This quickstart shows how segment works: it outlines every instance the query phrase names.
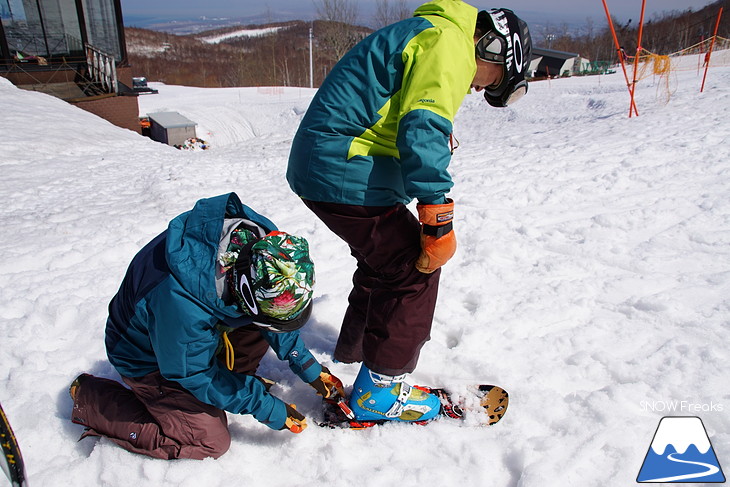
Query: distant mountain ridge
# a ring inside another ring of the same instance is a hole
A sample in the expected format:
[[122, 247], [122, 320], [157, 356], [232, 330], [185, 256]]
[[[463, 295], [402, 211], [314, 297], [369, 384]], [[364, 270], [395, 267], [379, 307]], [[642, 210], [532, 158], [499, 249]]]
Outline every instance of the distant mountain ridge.
[[269, 15], [264, 14], [242, 17], [207, 17], [177, 18], [173, 17], [167, 18], [155, 16], [150, 17], [133, 15], [124, 17], [125, 26], [145, 29], [177, 35], [188, 35], [236, 26], [264, 25], [270, 23], [277, 23], [298, 20], [301, 15], [295, 12], [279, 12], [275, 20]]
[[[318, 86], [339, 57], [325, 45], [327, 30], [334, 24], [318, 20], [284, 20], [276, 22], [263, 18], [274, 14], [239, 18], [209, 17], [185, 20], [151, 18], [147, 28], [126, 27], [126, 37], [130, 63], [136, 76], [145, 76], [149, 80], [181, 85], [211, 87], [246, 86]], [[709, 36], [720, 5], [727, 8], [720, 27], [720, 36], [730, 37], [730, 0], [720, 0], [696, 12], [678, 12], [646, 23], [643, 47], [657, 54], [668, 54], [690, 46]], [[567, 23], [555, 24], [544, 19], [533, 22], [525, 11], [536, 46], [578, 54], [592, 61], [618, 62], [616, 49], [605, 20], [577, 27]], [[617, 24], [619, 39], [628, 54], [636, 51], [636, 27], [628, 24]], [[344, 26], [354, 41], [372, 32], [370, 28], [356, 25]], [[231, 32], [244, 29], [271, 30], [270, 35], [224, 37]], [[313, 80], [310, 80], [309, 51], [309, 28], [313, 28]], [[221, 41], [211, 44], [200, 39], [218, 37]], [[131, 26], [135, 22], [133, 17], [124, 19]], [[276, 16], [286, 16], [285, 12], [278, 12]]]

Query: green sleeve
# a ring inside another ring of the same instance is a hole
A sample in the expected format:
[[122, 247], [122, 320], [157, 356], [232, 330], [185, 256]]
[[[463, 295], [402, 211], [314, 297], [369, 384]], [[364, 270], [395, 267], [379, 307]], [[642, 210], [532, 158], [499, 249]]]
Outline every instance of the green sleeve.
[[427, 29], [412, 39], [403, 51], [404, 72], [400, 97], [400, 110], [396, 144], [398, 149], [407, 196], [427, 203], [440, 200], [454, 184], [447, 170], [451, 157], [449, 139], [453, 126], [453, 120], [471, 84], [476, 69], [473, 47], [466, 44], [464, 33], [455, 28]]

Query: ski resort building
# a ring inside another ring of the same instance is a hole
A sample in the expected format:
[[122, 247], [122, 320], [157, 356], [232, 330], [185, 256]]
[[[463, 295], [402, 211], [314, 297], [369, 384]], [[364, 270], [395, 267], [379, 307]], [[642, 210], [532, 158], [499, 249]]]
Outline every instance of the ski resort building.
[[535, 78], [559, 77], [571, 76], [576, 74], [580, 74], [587, 71], [589, 67], [589, 61], [578, 54], [540, 48], [533, 48], [532, 56], [532, 60], [530, 68]]
[[133, 90], [132, 73], [128, 64], [120, 0], [0, 0], [0, 74], [19, 87], [51, 94], [106, 119], [116, 125], [140, 132], [137, 93]]

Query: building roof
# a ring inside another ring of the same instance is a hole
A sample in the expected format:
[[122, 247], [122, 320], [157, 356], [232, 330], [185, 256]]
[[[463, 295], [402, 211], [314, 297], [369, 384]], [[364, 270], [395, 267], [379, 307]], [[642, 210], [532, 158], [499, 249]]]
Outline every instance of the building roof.
[[177, 112], [157, 112], [148, 114], [148, 118], [164, 128], [178, 128], [183, 127], [196, 126], [197, 124]]
[[571, 53], [560, 51], [541, 48], [533, 48], [532, 52], [533, 56], [546, 56], [552, 58], [565, 59], [565, 60], [581, 56], [577, 53]]

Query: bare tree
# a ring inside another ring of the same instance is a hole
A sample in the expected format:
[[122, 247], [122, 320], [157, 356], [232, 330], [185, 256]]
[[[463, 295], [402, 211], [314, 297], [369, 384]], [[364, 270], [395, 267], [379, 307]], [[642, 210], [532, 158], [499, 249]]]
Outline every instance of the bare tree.
[[405, 0], [376, 0], [376, 12], [373, 20], [374, 26], [377, 29], [410, 17], [412, 16], [412, 11], [407, 5]]
[[569, 35], [570, 30], [569, 26], [566, 22], [562, 22], [559, 28], [559, 34], [557, 34], [561, 37], [568, 37]]
[[353, 0], [314, 0], [319, 20], [323, 20], [320, 24], [320, 32], [315, 34], [321, 46], [332, 60], [337, 61], [360, 40], [360, 36], [352, 30], [358, 19], [358, 10], [357, 3]]
[[595, 30], [593, 17], [587, 17], [585, 21], [586, 30], [585, 35], [589, 38], [593, 38], [594, 36], [594, 30]]
[[314, 0], [315, 5], [319, 19], [335, 22], [353, 24], [357, 21], [358, 13], [357, 3], [353, 0]]

